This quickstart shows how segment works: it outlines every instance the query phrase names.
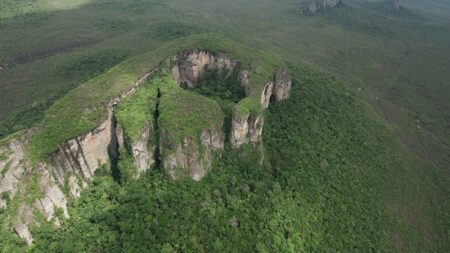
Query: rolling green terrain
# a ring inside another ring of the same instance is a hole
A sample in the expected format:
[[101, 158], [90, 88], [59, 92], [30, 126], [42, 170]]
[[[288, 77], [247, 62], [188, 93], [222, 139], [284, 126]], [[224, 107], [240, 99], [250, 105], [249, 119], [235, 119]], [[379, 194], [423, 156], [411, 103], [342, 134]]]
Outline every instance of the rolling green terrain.
[[[82, 109], [120, 94], [134, 78], [177, 50], [178, 44], [171, 41], [177, 38], [199, 33], [212, 32], [229, 37], [251, 48], [269, 50], [291, 64], [289, 68], [294, 80], [292, 98], [268, 110], [263, 138], [265, 163], [261, 166], [248, 147], [238, 154], [227, 148], [222, 159], [217, 159], [212, 172], [201, 182], [173, 182], [158, 171], [150, 171], [139, 180], [120, 184], [114, 181], [105, 168], [83, 193], [80, 199], [71, 203], [71, 219], [65, 220], [59, 230], [46, 225], [36, 229], [37, 237], [31, 252], [132, 252], [147, 250], [154, 252], [420, 252], [450, 252], [450, 216], [450, 85], [450, 4], [445, 1], [404, 0], [398, 12], [388, 8], [380, 1], [346, 0], [343, 6], [314, 15], [296, 15], [295, 8], [299, 0], [233, 0], [227, 1], [183, 0], [142, 0], [18, 1], [2, 0], [0, 7], [0, 137], [5, 137], [19, 130], [34, 126], [44, 126], [34, 140], [32, 153], [39, 158], [53, 151], [59, 143], [97, 125], [105, 115], [101, 106], [84, 117]], [[238, 101], [239, 89], [230, 90], [226, 97], [219, 88], [210, 90], [204, 85], [194, 91], [214, 99], [224, 109], [228, 103]], [[24, 246], [12, 232], [1, 236], [0, 247], [5, 252], [19, 252]], [[142, 115], [131, 115], [124, 112], [124, 117], [132, 117], [137, 125]], [[120, 166], [133, 166], [124, 156]], [[132, 111], [144, 104], [127, 104]], [[105, 72], [114, 73], [114, 79], [105, 79]], [[273, 55], [267, 55], [264, 62], [270, 61]]]

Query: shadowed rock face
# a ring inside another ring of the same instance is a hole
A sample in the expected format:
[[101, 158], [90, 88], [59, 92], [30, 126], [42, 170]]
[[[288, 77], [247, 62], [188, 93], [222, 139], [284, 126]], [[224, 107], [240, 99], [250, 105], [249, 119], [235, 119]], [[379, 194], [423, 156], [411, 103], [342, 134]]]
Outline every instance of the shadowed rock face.
[[202, 74], [208, 71], [230, 71], [237, 65], [237, 61], [230, 58], [223, 54], [219, 54], [215, 55], [208, 52], [199, 51], [201, 52], [184, 52], [179, 54], [173, 59], [178, 62], [172, 69], [172, 74], [174, 78], [177, 83], [184, 85], [189, 88], [193, 88], [198, 81]]

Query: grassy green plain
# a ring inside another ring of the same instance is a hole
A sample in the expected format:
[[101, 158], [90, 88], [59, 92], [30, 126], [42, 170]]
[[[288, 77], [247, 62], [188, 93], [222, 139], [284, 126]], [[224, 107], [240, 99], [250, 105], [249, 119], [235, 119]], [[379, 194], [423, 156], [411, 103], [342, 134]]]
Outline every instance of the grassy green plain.
[[[222, 203], [219, 198], [211, 200], [201, 187], [214, 191], [222, 183], [212, 177], [234, 181], [222, 187], [234, 188], [239, 177], [240, 189], [247, 193], [245, 185], [252, 189], [245, 200], [241, 192], [235, 192], [223, 212], [241, 208], [247, 217], [259, 217], [252, 224], [264, 224], [267, 220], [249, 211], [251, 206], [267, 198], [273, 199], [268, 204], [277, 210], [266, 228], [248, 227], [246, 232], [263, 231], [257, 239], [263, 242], [270, 237], [273, 245], [256, 245], [261, 252], [289, 252], [289, 244], [274, 246], [282, 239], [268, 236], [281, 231], [280, 227], [291, 225], [286, 231], [302, 231], [293, 244], [306, 246], [301, 250], [321, 252], [339, 251], [346, 252], [450, 252], [450, 237], [450, 97], [450, 4], [444, 0], [402, 1], [403, 6], [398, 12], [385, 8], [380, 1], [346, 0], [343, 6], [314, 15], [298, 16], [295, 12], [296, 0], [210, 0], [131, 0], [21, 1], [1, 0], [0, 8], [0, 136], [39, 124], [49, 106], [80, 84], [96, 77], [115, 65], [141, 53], [154, 50], [177, 37], [206, 32], [221, 33], [249, 47], [273, 52], [294, 66], [301, 65], [306, 67], [290, 69], [297, 75], [295, 93], [290, 101], [268, 112], [268, 126], [265, 133], [270, 173], [256, 172], [246, 174], [246, 167], [231, 159], [222, 167], [229, 167], [231, 172], [218, 171], [198, 186], [187, 183], [173, 183], [153, 175], [155, 183], [144, 187], [137, 184], [124, 191], [130, 191], [129, 195], [117, 200], [106, 199], [100, 204], [112, 209], [124, 209], [130, 206], [141, 189], [152, 191], [160, 186], [165, 189], [159, 195], [140, 197], [142, 212], [154, 199], [159, 199], [163, 209], [153, 207], [155, 216], [166, 221], [160, 228], [148, 228], [152, 235], [159, 233], [166, 236], [164, 240], [158, 237], [148, 242], [165, 242], [151, 249], [169, 252], [184, 249], [172, 243], [182, 236], [166, 234], [174, 227], [186, 232], [190, 230], [169, 223], [170, 218], [158, 213], [162, 210], [171, 211], [194, 206], [196, 200], [206, 198], [202, 211], [210, 211]], [[99, 191], [91, 190], [84, 197], [94, 199], [101, 193], [116, 195], [116, 184], [98, 181]], [[75, 203], [72, 211], [81, 218], [93, 214], [94, 207]], [[230, 244], [241, 238], [256, 240], [242, 232], [222, 231]], [[205, 248], [219, 252], [235, 249], [211, 239], [212, 244]], [[206, 238], [207, 232], [199, 219], [197, 238]], [[77, 231], [68, 231], [62, 242], [69, 245]], [[363, 146], [347, 147], [370, 140], [375, 144], [364, 151]], [[297, 220], [289, 220], [297, 211], [306, 216]], [[285, 204], [293, 199], [301, 199], [295, 207]], [[341, 169], [347, 164], [360, 168], [347, 171]], [[178, 218], [185, 222], [195, 216], [187, 214]], [[199, 243], [195, 238], [187, 239], [183, 245]], [[37, 245], [42, 250], [62, 245]], [[283, 127], [282, 122], [289, 122], [299, 128]], [[270, 187], [269, 196], [256, 197]], [[106, 211], [97, 221], [110, 219]], [[99, 246], [114, 242], [115, 233], [111, 232], [111, 240]], [[90, 231], [85, 223], [74, 225]], [[238, 244], [249, 251], [253, 245]], [[192, 193], [193, 199], [184, 196], [183, 192]], [[134, 238], [127, 238], [132, 250]], [[98, 250], [81, 245], [80, 249]], [[166, 204], [178, 199], [180, 204]], [[309, 216], [310, 210], [316, 210], [317, 214]], [[322, 75], [331, 75], [338, 79], [326, 78]], [[270, 213], [271, 208], [257, 210]], [[372, 141], [373, 136], [385, 136]], [[215, 216], [211, 214], [208, 218], [213, 222]], [[190, 249], [202, 249], [192, 244]], [[69, 229], [74, 218], [64, 229]], [[375, 125], [363, 124], [367, 120]], [[334, 144], [340, 151], [331, 149]], [[38, 237], [45, 238], [45, 231]]]

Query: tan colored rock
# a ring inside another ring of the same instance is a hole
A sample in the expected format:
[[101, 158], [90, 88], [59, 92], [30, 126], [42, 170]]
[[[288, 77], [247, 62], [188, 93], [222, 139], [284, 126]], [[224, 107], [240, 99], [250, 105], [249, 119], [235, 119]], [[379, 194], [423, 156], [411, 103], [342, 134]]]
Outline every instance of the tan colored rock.
[[117, 124], [115, 130], [116, 137], [117, 139], [117, 143], [119, 147], [124, 147], [124, 132], [122, 127], [120, 126], [122, 125]]
[[230, 72], [237, 64], [237, 61], [230, 58], [224, 54], [214, 54], [207, 52], [202, 51], [198, 52], [194, 51], [195, 52], [184, 52], [177, 55], [174, 60], [178, 63], [172, 68], [172, 74], [174, 79], [177, 83], [187, 85], [185, 86], [189, 88], [193, 88], [198, 81], [201, 76], [207, 71], [211, 71], [215, 70], [220, 71], [226, 71]]
[[145, 126], [140, 135], [136, 140], [131, 143], [132, 150], [132, 154], [134, 159], [134, 162], [138, 171], [138, 175], [143, 172], [149, 169], [151, 165], [155, 163], [153, 155], [155, 149], [155, 145], [149, 148], [149, 140], [152, 128], [152, 124], [147, 124], [149, 125]]
[[274, 87], [274, 83], [273, 81], [269, 81], [265, 86], [261, 95], [261, 104], [264, 109], [267, 109], [269, 106], [271, 98], [273, 94]]
[[275, 96], [275, 101], [278, 102], [289, 98], [290, 92], [292, 85], [292, 80], [287, 70], [278, 70], [275, 74], [273, 92], [274, 98]]
[[239, 147], [243, 144], [248, 142], [248, 138], [247, 138], [249, 126], [248, 123], [248, 119], [249, 115], [240, 115], [234, 111], [233, 113], [232, 120], [231, 132], [230, 137], [230, 141], [235, 148]]
[[55, 207], [62, 209], [64, 214], [65, 218], [69, 218], [67, 207], [67, 201], [65, 196], [60, 187], [56, 183], [53, 177], [43, 164], [39, 164], [36, 171], [40, 174], [40, 179], [38, 183], [40, 189], [44, 195], [44, 198], [48, 198]]
[[278, 102], [289, 98], [289, 96], [292, 84], [292, 80], [289, 74], [286, 70], [279, 70], [274, 74], [274, 78], [266, 84], [261, 95], [261, 104], [263, 108], [268, 109], [270, 102]]
[[90, 181], [94, 173], [99, 167], [101, 165], [109, 163], [109, 158], [108, 149], [111, 142], [112, 131], [113, 127], [112, 122], [112, 110], [109, 110], [108, 117], [100, 126], [86, 134], [77, 137], [62, 144], [57, 152], [53, 154], [52, 159], [57, 166], [52, 167], [60, 185], [64, 185], [65, 176], [71, 173], [80, 175], [85, 181]]
[[68, 180], [68, 183], [71, 195], [76, 198], [79, 198], [81, 194], [81, 187], [79, 185], [78, 179], [75, 175], [71, 175]]
[[263, 116], [261, 115], [256, 116], [248, 114], [244, 115], [241, 115], [234, 110], [232, 118], [232, 125], [231, 130], [230, 141], [234, 148], [239, 148], [243, 144], [250, 143], [255, 144], [261, 141], [262, 132], [264, 123]]
[[27, 244], [30, 245], [32, 244], [33, 240], [32, 236], [29, 230], [27, 225], [26, 225], [20, 221], [18, 221], [14, 226], [15, 233], [16, 232], [19, 236], [19, 237], [26, 241]]
[[32, 224], [33, 220], [33, 213], [30, 207], [24, 204], [21, 204], [18, 210], [18, 218], [14, 225], [14, 229], [17, 234], [18, 234], [20, 238], [24, 239], [28, 245], [32, 244], [33, 240], [32, 236], [29, 230], [29, 226]]
[[[7, 146], [0, 149], [0, 154], [6, 157], [6, 159], [0, 161], [0, 175], [2, 175], [0, 179], [0, 193], [7, 192], [12, 199], [16, 195], [18, 187], [18, 183], [20, 182], [21, 178], [31, 170], [26, 158], [25, 151], [25, 147], [30, 135], [32, 134], [32, 131], [28, 131], [21, 136], [17, 138], [12, 140]], [[0, 208], [6, 208], [6, 201], [0, 198]]]
[[208, 172], [212, 170], [212, 164], [213, 152], [222, 150], [224, 145], [224, 139], [220, 132], [222, 127], [221, 125], [216, 125], [212, 129], [203, 131], [200, 138], [200, 143], [196, 140], [190, 137], [185, 137], [181, 143], [170, 143], [170, 134], [166, 133], [163, 134], [161, 146], [161, 153], [163, 166], [165, 170], [171, 178], [176, 179], [186, 175], [196, 181], [201, 180]]

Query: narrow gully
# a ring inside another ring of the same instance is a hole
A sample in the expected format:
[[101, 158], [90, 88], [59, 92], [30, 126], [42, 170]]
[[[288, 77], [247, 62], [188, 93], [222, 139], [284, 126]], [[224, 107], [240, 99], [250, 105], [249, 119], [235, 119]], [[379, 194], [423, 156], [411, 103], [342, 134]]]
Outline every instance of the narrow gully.
[[154, 137], [156, 141], [155, 145], [155, 149], [153, 154], [153, 158], [155, 162], [155, 166], [158, 171], [161, 167], [161, 163], [160, 144], [160, 138], [159, 119], [160, 113], [159, 109], [161, 94], [159, 86], [157, 92], [156, 104], [153, 116], [153, 120], [154, 124], [153, 126], [154, 132]]

